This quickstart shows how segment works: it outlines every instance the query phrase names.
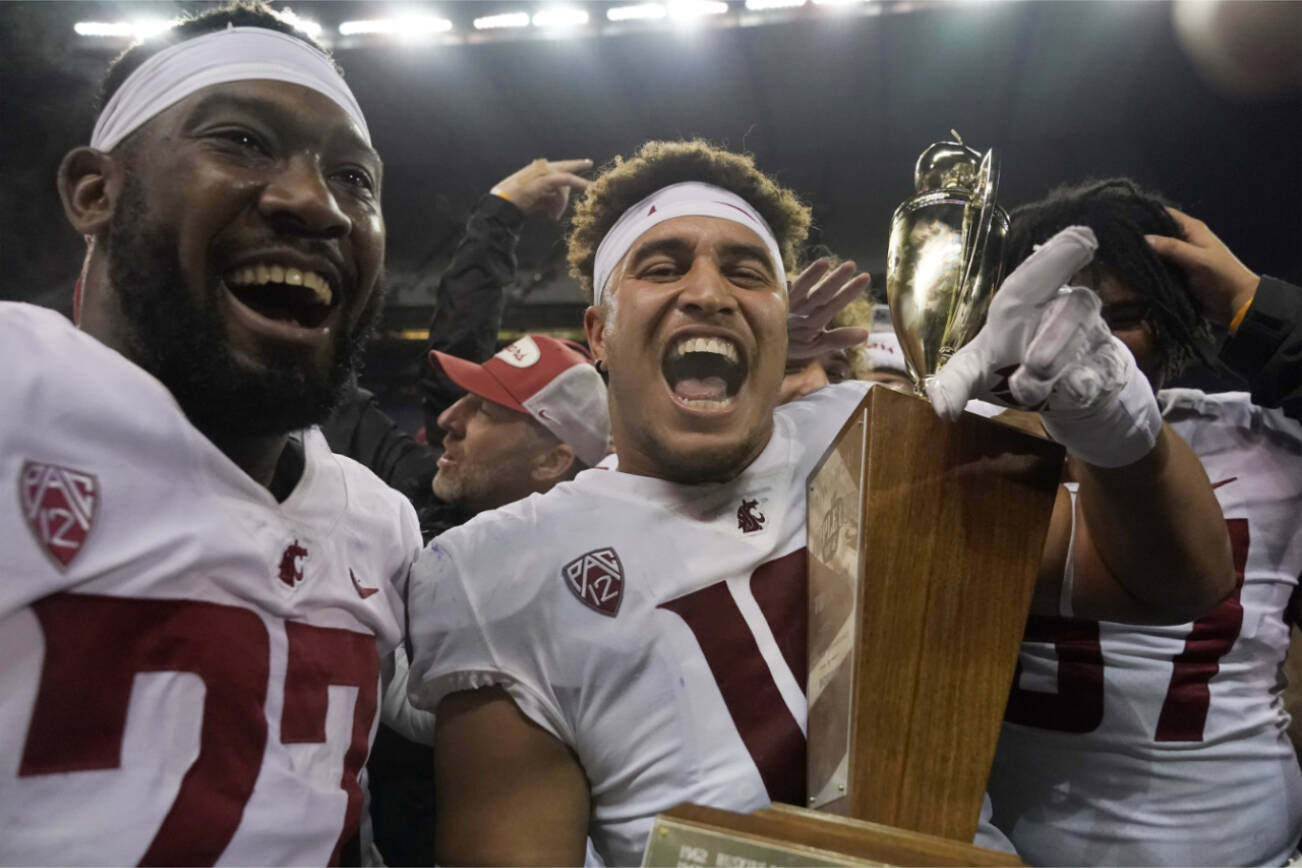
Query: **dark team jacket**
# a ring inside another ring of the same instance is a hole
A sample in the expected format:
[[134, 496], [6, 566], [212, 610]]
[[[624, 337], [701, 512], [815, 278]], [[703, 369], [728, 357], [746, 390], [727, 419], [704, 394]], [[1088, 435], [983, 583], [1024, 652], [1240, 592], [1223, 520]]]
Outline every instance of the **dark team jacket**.
[[1302, 420], [1302, 289], [1277, 278], [1263, 276], [1249, 311], [1235, 334], [1228, 339], [1222, 348], [1220, 358], [1232, 370], [1247, 381], [1254, 402], [1262, 406], [1282, 408], [1289, 417]]

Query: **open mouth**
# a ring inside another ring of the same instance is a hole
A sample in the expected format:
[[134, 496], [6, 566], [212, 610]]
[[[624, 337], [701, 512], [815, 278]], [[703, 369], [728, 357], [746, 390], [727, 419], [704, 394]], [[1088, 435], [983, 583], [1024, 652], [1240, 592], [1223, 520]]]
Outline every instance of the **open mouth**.
[[265, 318], [294, 324], [311, 329], [319, 328], [331, 313], [336, 294], [327, 278], [315, 271], [270, 264], [258, 264], [234, 269], [225, 276], [225, 285], [239, 302]]
[[662, 373], [675, 400], [683, 406], [699, 411], [714, 411], [725, 410], [733, 404], [746, 376], [745, 366], [737, 346], [731, 339], [716, 337], [684, 337], [672, 343], [662, 363]]

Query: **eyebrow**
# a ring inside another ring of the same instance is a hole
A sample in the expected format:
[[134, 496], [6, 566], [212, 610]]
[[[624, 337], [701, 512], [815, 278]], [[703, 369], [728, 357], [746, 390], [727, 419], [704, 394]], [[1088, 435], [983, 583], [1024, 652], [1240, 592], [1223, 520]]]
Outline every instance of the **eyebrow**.
[[[296, 120], [286, 111], [286, 107], [275, 101], [256, 95], [236, 96], [226, 92], [213, 92], [200, 99], [191, 110], [186, 126], [190, 126], [206, 114], [226, 110], [241, 111], [270, 116], [293, 124]], [[383, 162], [377, 151], [362, 138], [351, 123], [340, 129], [346, 147], [362, 151], [382, 168]]]
[[[694, 245], [680, 238], [671, 237], [651, 241], [637, 248], [629, 259], [628, 268], [633, 268], [646, 259], [659, 254], [664, 254], [672, 256], [690, 254], [694, 251]], [[724, 260], [733, 261], [745, 259], [753, 259], [764, 265], [769, 276], [775, 278], [774, 265], [771, 261], [769, 252], [765, 247], [746, 243], [725, 243], [720, 251]]]

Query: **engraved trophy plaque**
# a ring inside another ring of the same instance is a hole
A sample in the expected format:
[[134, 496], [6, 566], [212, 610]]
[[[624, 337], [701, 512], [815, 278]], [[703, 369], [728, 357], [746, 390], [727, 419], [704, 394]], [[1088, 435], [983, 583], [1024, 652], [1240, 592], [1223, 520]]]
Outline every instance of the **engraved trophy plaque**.
[[893, 323], [918, 394], [925, 394], [925, 382], [961, 347], [973, 338], [982, 326], [992, 297], [1002, 277], [1003, 252], [1010, 219], [1004, 210], [995, 203], [999, 176], [995, 152], [980, 153], [962, 143], [956, 132], [953, 141], [934, 143], [919, 157], [914, 174], [916, 195], [899, 206], [892, 217], [887, 264], [887, 295]]

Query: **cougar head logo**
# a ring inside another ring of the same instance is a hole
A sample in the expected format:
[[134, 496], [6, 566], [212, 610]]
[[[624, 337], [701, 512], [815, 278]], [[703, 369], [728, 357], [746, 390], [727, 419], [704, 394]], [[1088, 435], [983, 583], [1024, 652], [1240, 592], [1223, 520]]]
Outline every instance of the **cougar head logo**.
[[766, 520], [765, 516], [757, 510], [758, 500], [743, 500], [737, 512], [739, 529], [746, 533], [762, 530]]
[[302, 567], [302, 560], [308, 556], [308, 551], [295, 539], [283, 552], [279, 564], [278, 577], [286, 586], [293, 588], [304, 579]]

